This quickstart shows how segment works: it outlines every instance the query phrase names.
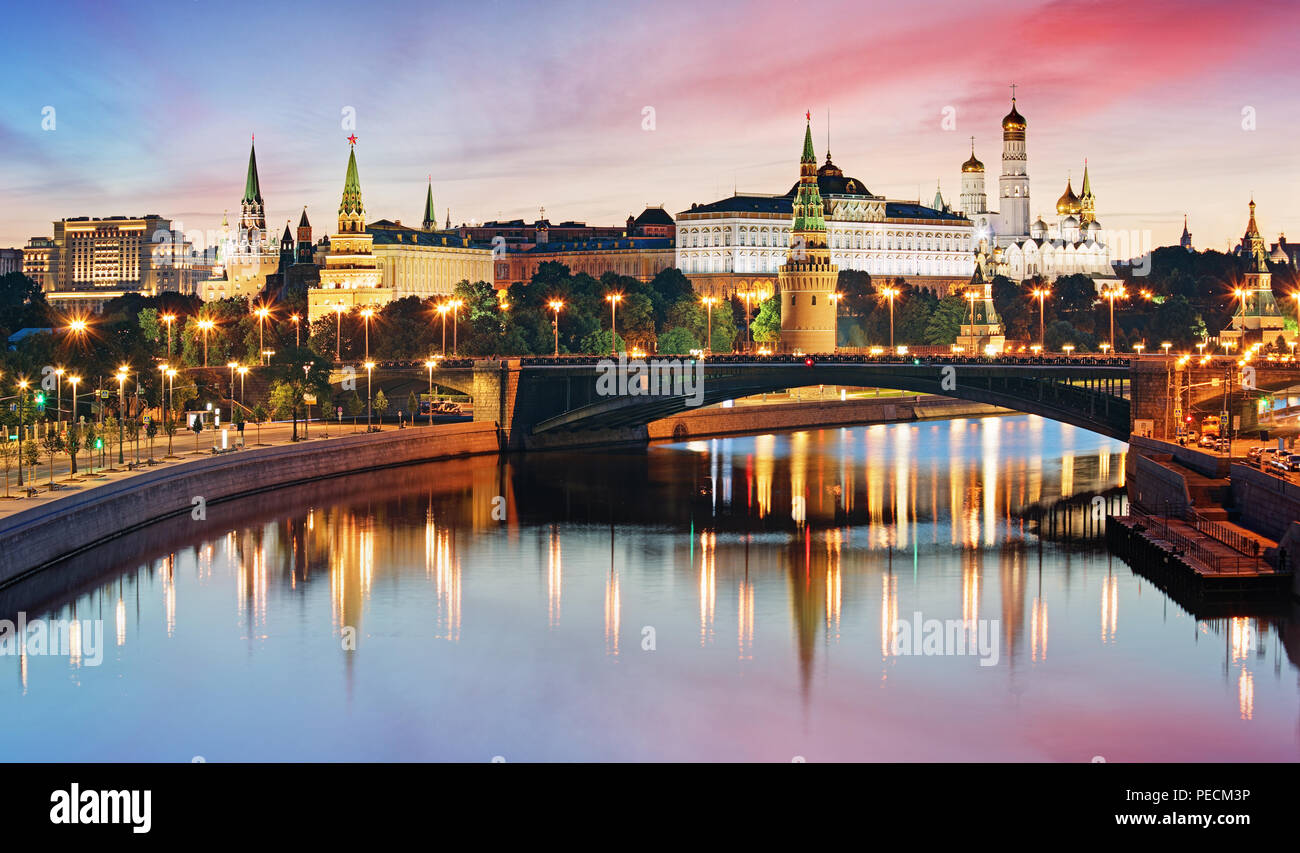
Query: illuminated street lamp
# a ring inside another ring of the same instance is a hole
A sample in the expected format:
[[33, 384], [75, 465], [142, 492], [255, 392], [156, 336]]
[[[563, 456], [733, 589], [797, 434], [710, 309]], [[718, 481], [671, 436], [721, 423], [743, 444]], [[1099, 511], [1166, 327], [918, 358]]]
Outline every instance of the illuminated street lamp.
[[78, 376], [73, 376], [69, 375], [67, 381], [72, 385], [72, 395], [71, 422], [75, 423], [76, 419], [77, 399], [77, 386], [82, 379]]
[[243, 406], [244, 402], [245, 378], [247, 373], [249, 372], [249, 368], [241, 365], [236, 369], [240, 379], [240, 405]]
[[1142, 352], [1145, 348], [1145, 343], [1138, 343], [1133, 346], [1134, 351], [1138, 354], [1139, 358]]
[[558, 358], [558, 321], [559, 313], [564, 306], [564, 302], [560, 300], [552, 300], [548, 303], [548, 307], [554, 312], [553, 326], [555, 341], [555, 357]]
[[1075, 349], [1074, 345], [1066, 344], [1062, 348], [1067, 357], [1070, 357], [1074, 349]]
[[[713, 305], [718, 301], [715, 297], [709, 296], [703, 296], [701, 302], [706, 306], [707, 320], [706, 333], [707, 337], [704, 349], [706, 355], [711, 355], [711, 345], [712, 341], [711, 336], [711, 315]], [[831, 298], [836, 299], [837, 294]]]
[[375, 366], [374, 362], [367, 361], [363, 364], [367, 372], [367, 387], [368, 391], [367, 402], [367, 431], [369, 432], [371, 428], [371, 387], [372, 371]]
[[1102, 294], [1109, 302], [1110, 332], [1110, 347], [1114, 348], [1114, 303], [1116, 299], [1127, 299], [1128, 297], [1126, 292], [1121, 285], [1105, 289]]
[[888, 301], [889, 306], [890, 328], [890, 348], [892, 351], [895, 347], [894, 324], [894, 302], [895, 298], [901, 295], [901, 290], [892, 286], [887, 286], [881, 289], [881, 293]]
[[1104, 355], [1108, 354], [1111, 347], [1110, 343], [1103, 343], [1098, 346], [1102, 351]]
[[606, 295], [606, 299], [611, 305], [611, 354], [617, 357], [616, 311], [617, 305], [624, 296], [620, 293], [612, 293]]
[[57, 390], [57, 400], [56, 419], [59, 424], [62, 420], [61, 399], [61, 394], [62, 378], [66, 370], [61, 367], [57, 367], [54, 371], [56, 376]]
[[[259, 350], [264, 350], [264, 325], [266, 320], [270, 314], [270, 310], [264, 306], [259, 306], [254, 312], [258, 319], [259, 333]], [[263, 359], [263, 364], [266, 362]]]
[[117, 431], [119, 442], [119, 456], [118, 465], [124, 464], [123, 447], [123, 442], [125, 406], [124, 384], [128, 375], [129, 365], [123, 365], [119, 367], [116, 377], [119, 383], [119, 422]]
[[167, 329], [167, 357], [170, 358], [172, 351], [172, 326], [176, 319], [176, 315], [169, 313], [161, 316], [161, 318], [166, 325]]
[[344, 312], [344, 307], [340, 301], [333, 307], [336, 314], [336, 363], [340, 362], [341, 321], [341, 317]]
[[441, 353], [445, 358], [446, 352], [446, 319], [447, 313], [451, 310], [449, 303], [445, 302], [438, 305], [436, 309], [442, 320], [442, 334]]
[[294, 323], [295, 329], [295, 348], [300, 348], [301, 345], [300, 340], [300, 325], [301, 319], [299, 314], [295, 313], [291, 315], [290, 320]]
[[[19, 388], [17, 405], [18, 415], [18, 481], [17, 485], [21, 488], [23, 484], [23, 471], [22, 467], [23, 461], [22, 444], [25, 427], [23, 418], [26, 399], [26, 392], [29, 384], [27, 380], [21, 379], [17, 382]], [[8, 441], [7, 428], [3, 440]]]
[[203, 366], [208, 367], [208, 339], [210, 331], [215, 327], [215, 322], [209, 319], [198, 320], [197, 324], [199, 329], [203, 334], [204, 350], [204, 357]]
[[458, 316], [459, 308], [463, 306], [463, 301], [459, 299], [452, 299], [449, 304], [452, 312], [453, 320], [453, 356], [458, 355]]
[[973, 290], [968, 290], [964, 294], [970, 304], [970, 333], [972, 350], [974, 349], [976, 341], [975, 326], [975, 303], [978, 298], [977, 292]]
[[1040, 347], [1045, 347], [1045, 325], [1044, 321], [1045, 311], [1045, 306], [1044, 301], [1051, 293], [1050, 289], [1045, 288], [1033, 288], [1032, 295], [1038, 299], [1040, 307]]
[[361, 310], [361, 315], [363, 318], [365, 330], [365, 343], [364, 358], [368, 361], [369, 359], [368, 348], [368, 330], [370, 319], [374, 314], [374, 310], [368, 307]]
[[[744, 300], [745, 308], [746, 344], [752, 346], [752, 336], [750, 312], [750, 300], [756, 297], [756, 293], [747, 291], [738, 295]], [[747, 349], [751, 347], [747, 346]]]
[[1172, 345], [1171, 342], [1166, 341], [1161, 343], [1161, 347], [1164, 351], [1166, 358], [1169, 354], [1169, 351]]
[[232, 402], [235, 397], [234, 382], [236, 369], [239, 367], [238, 363], [231, 361], [233, 362], [228, 362], [227, 366], [230, 372], [230, 391]]
[[433, 424], [433, 394], [432, 389], [433, 385], [432, 380], [432, 371], [437, 364], [437, 360], [426, 360], [425, 364], [428, 369], [429, 397], [429, 420], [431, 427]]

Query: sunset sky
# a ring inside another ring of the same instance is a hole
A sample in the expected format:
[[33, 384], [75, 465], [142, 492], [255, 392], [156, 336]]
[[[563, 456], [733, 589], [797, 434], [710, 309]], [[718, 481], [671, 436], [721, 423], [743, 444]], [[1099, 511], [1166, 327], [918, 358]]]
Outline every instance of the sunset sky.
[[[829, 110], [831, 152], [844, 171], [890, 199], [932, 199], [937, 181], [954, 205], [971, 135], [988, 170], [990, 206], [995, 207], [1002, 119], [1014, 81], [1028, 126], [1031, 215], [1051, 219], [1069, 173], [1078, 184], [1087, 157], [1102, 226], [1152, 232], [1154, 246], [1176, 242], [1186, 211], [1197, 247], [1222, 248], [1242, 235], [1252, 191], [1267, 241], [1284, 231], [1300, 240], [1300, 98], [1296, 82], [1300, 5], [1287, 2], [1033, 2], [713, 2], [709, 3], [411, 2], [171, 3], [73, 3], [51, 9], [30, 3], [7, 8], [5, 93], [0, 102], [0, 173], [6, 202], [0, 210], [0, 246], [21, 246], [63, 216], [161, 213], [190, 229], [216, 229], [224, 208], [238, 215], [251, 133], [255, 135], [268, 221], [277, 229], [307, 206], [318, 237], [333, 229], [348, 154], [342, 110], [355, 108], [358, 162], [368, 218], [418, 224], [429, 174], [441, 221], [450, 207], [452, 222], [538, 216], [614, 225], [651, 202], [673, 213], [740, 191], [783, 193], [796, 179], [805, 110], [811, 110], [818, 158], [825, 156]], [[42, 109], [54, 107], [55, 130], [42, 129]], [[955, 108], [956, 129], [941, 126], [946, 107]], [[655, 108], [654, 130], [642, 129], [646, 106]], [[1253, 108], [1255, 130], [1242, 129], [1244, 109]]]

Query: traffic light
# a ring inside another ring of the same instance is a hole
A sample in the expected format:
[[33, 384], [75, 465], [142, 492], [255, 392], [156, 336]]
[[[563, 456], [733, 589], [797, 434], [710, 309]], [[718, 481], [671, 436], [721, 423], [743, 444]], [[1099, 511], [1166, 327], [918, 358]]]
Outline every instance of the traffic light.
[[103, 439], [99, 437], [96, 437], [94, 449], [99, 450], [103, 449]]
[[38, 413], [43, 413], [45, 405], [45, 396], [43, 392], [37, 391], [34, 396], [35, 405]]
[[804, 362], [806, 367], [813, 367], [815, 363], [815, 359], [810, 356], [805, 358]]

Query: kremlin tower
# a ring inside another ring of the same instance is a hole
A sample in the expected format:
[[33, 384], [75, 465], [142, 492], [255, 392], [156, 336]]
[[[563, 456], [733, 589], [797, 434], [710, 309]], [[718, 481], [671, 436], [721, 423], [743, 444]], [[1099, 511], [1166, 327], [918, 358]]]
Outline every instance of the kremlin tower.
[[1029, 227], [1029, 178], [1027, 172], [1026, 133], [1026, 121], [1016, 108], [1016, 99], [1013, 91], [1011, 111], [1002, 120], [1003, 139], [1002, 172], [999, 182], [1001, 224], [997, 232], [1002, 235], [1027, 235]]
[[831, 261], [827, 240], [824, 207], [818, 185], [818, 169], [812, 141], [809, 114], [800, 165], [800, 179], [793, 202], [793, 222], [789, 255], [778, 274], [778, 290], [781, 301], [781, 345], [784, 350], [808, 353], [830, 353], [836, 349], [836, 301], [830, 297], [837, 290], [838, 268]]
[[341, 202], [338, 213], [337, 232], [329, 238], [329, 250], [320, 273], [320, 285], [310, 289], [308, 295], [308, 318], [310, 323], [330, 314], [339, 305], [346, 311], [365, 306], [381, 306], [389, 300], [391, 292], [381, 286], [382, 272], [373, 251], [374, 236], [367, 232], [355, 152], [356, 135], [349, 137], [350, 150]]

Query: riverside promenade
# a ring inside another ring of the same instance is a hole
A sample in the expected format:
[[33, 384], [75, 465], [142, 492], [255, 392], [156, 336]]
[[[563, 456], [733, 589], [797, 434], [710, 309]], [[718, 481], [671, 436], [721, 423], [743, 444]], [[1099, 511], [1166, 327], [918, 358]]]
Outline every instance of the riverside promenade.
[[[130, 471], [105, 472], [77, 476], [63, 489], [39, 492], [38, 497], [4, 500], [0, 521], [0, 586], [4, 586], [87, 549], [169, 517], [206, 512], [207, 505], [278, 488], [358, 472], [470, 455], [498, 453], [499, 439], [495, 424], [469, 422], [352, 433], [347, 425], [331, 427], [329, 439], [313, 428], [311, 439], [292, 442], [288, 426], [281, 432], [263, 427], [262, 444], [215, 454], [210, 444], [196, 453], [178, 436], [173, 445], [174, 458]], [[61, 472], [54, 472], [56, 485]]]

